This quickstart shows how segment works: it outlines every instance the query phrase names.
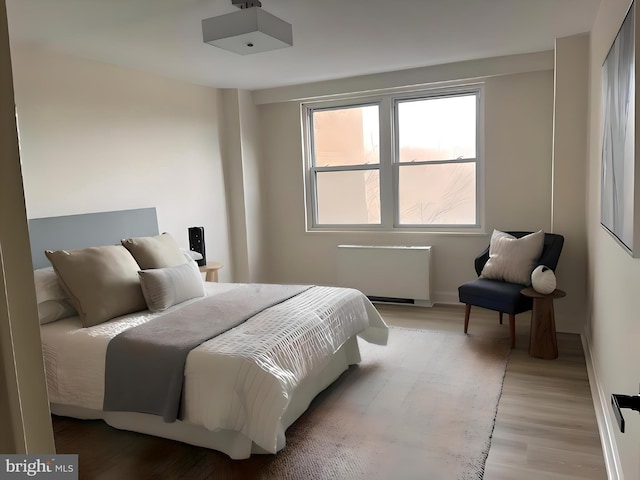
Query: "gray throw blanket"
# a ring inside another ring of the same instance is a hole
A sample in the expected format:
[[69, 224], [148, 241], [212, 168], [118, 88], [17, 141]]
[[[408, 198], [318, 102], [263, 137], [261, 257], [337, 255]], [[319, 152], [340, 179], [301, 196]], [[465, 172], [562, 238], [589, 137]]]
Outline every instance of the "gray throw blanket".
[[161, 316], [146, 323], [125, 331], [113, 338], [107, 346], [104, 401], [103, 407], [104, 411], [122, 411], [148, 413], [162, 416], [165, 422], [174, 422], [178, 417], [182, 392], [186, 359], [191, 350], [206, 341], [242, 323], [254, 315], [305, 291], [312, 286], [287, 285], [250, 284], [225, 292], [207, 297]]

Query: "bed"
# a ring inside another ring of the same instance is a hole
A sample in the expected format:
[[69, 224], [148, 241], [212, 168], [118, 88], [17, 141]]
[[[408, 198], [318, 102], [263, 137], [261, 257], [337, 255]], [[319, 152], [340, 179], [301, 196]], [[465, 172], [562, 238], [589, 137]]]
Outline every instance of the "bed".
[[[155, 208], [29, 220], [41, 324], [41, 335], [52, 414], [84, 419], [102, 419], [113, 427], [163, 437], [223, 452], [235, 459], [247, 458], [254, 453], [276, 453], [286, 446], [285, 431], [303, 413], [315, 396], [334, 381], [351, 365], [360, 362], [358, 338], [381, 345], [387, 344], [388, 327], [363, 293], [347, 288], [301, 285], [297, 287], [203, 282], [194, 262], [188, 260], [171, 267], [146, 268], [146, 260], [133, 247], [128, 251], [135, 260], [144, 300], [143, 308], [114, 316], [120, 303], [103, 300], [110, 292], [102, 293], [91, 282], [96, 280], [76, 275], [73, 277], [66, 270], [70, 252], [116, 251], [128, 263], [121, 238], [157, 242], [167, 234], [158, 234]], [[183, 326], [182, 321], [206, 321], [207, 328], [217, 328], [222, 332], [190, 347], [180, 368], [177, 403], [163, 399], [156, 405], [156, 380], [164, 388], [173, 366], [163, 364], [158, 353], [145, 353], [140, 359], [140, 343], [127, 355], [119, 352], [125, 337], [147, 340], [155, 335], [162, 338], [180, 337], [178, 331], [194, 330], [198, 336], [202, 329]], [[53, 302], [39, 286], [44, 274], [51, 284], [51, 261], [59, 284], [53, 285], [77, 308], [63, 312], [58, 308], [53, 315], [40, 307]], [[86, 308], [83, 298], [77, 304], [79, 288], [102, 308]], [[101, 264], [92, 260], [87, 269], [102, 265], [106, 278], [116, 261]], [[193, 280], [193, 288], [203, 292], [191, 299], [182, 286]], [[219, 326], [210, 327], [213, 310], [216, 316], [232, 318]], [[153, 364], [157, 379], [143, 369], [145, 362]], [[170, 287], [172, 300], [167, 303], [166, 285], [174, 285], [180, 279], [179, 288]], [[200, 285], [188, 270], [195, 267]], [[104, 315], [104, 308], [117, 308]], [[119, 299], [127, 296], [116, 291]]]

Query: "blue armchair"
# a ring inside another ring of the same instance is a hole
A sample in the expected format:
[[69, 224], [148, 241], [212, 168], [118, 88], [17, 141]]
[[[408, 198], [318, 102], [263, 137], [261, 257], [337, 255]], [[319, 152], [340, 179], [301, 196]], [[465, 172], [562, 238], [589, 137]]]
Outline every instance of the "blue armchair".
[[[515, 315], [532, 309], [532, 298], [526, 297], [520, 293], [524, 285], [497, 280], [478, 278], [478, 279], [465, 283], [458, 288], [460, 302], [465, 304], [465, 315], [464, 332], [467, 333], [471, 308], [472, 305], [492, 310], [498, 311], [501, 325], [503, 313], [507, 313], [509, 317], [511, 348], [515, 348]], [[558, 234], [545, 233], [544, 246], [540, 257], [537, 261], [535, 266], [544, 265], [555, 271], [563, 247], [564, 237]], [[475, 259], [475, 269], [479, 277], [489, 257], [489, 246]], [[520, 238], [533, 232], [513, 231], [508, 233], [515, 237]]]

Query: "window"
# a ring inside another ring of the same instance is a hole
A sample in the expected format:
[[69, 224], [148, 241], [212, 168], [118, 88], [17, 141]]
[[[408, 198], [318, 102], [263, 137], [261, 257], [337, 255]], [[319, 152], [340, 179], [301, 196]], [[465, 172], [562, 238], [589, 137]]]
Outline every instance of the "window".
[[478, 179], [479, 175], [478, 145], [480, 88], [470, 90], [441, 92], [408, 96], [383, 96], [360, 103], [349, 101], [333, 103], [321, 102], [304, 106], [307, 144], [307, 171], [308, 215], [310, 228], [364, 229], [427, 228], [433, 229], [475, 227], [479, 225]]

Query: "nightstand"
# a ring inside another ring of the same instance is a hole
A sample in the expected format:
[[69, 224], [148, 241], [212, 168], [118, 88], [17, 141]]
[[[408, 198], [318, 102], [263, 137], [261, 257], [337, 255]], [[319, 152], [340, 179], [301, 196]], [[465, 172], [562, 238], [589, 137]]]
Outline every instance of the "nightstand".
[[205, 273], [205, 281], [210, 282], [218, 282], [218, 270], [222, 268], [224, 264], [217, 262], [208, 262], [206, 265], [198, 267], [200, 271]]

